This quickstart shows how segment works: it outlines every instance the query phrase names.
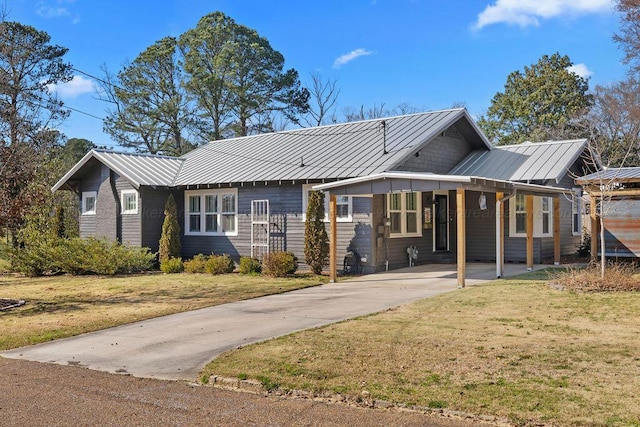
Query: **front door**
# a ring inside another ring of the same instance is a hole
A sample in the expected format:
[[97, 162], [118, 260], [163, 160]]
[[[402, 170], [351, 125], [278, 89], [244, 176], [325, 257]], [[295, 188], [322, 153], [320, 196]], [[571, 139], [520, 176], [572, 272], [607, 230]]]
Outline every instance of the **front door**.
[[435, 194], [434, 197], [434, 208], [435, 212], [434, 217], [434, 248], [436, 251], [441, 250], [448, 250], [448, 238], [449, 240], [448, 231], [449, 226], [448, 215], [448, 195]]

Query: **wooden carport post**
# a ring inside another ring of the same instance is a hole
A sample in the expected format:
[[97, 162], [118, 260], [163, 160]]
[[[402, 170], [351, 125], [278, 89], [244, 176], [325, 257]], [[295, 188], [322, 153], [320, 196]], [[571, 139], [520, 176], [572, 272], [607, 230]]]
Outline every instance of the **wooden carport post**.
[[335, 283], [337, 276], [337, 222], [336, 218], [337, 212], [337, 200], [335, 194], [331, 193], [329, 201], [330, 236], [329, 241], [329, 279], [330, 283]]
[[591, 262], [597, 262], [598, 245], [599, 229], [599, 223], [597, 215], [597, 197], [595, 193], [590, 193], [590, 208], [591, 230], [590, 229], [591, 237]]
[[465, 195], [465, 189], [459, 187], [456, 191], [457, 231], [457, 280], [459, 288], [465, 288], [466, 264], [466, 218]]
[[553, 198], [553, 222], [554, 244], [554, 265], [560, 265], [561, 250], [560, 241], [560, 200], [558, 196]]
[[496, 214], [498, 215], [496, 223], [496, 256], [497, 268], [496, 277], [502, 277], [504, 272], [504, 200], [504, 192], [497, 192], [496, 195], [497, 206], [497, 210]]
[[525, 197], [526, 205], [526, 256], [527, 270], [532, 271], [534, 262], [533, 259], [533, 238], [534, 218], [533, 199], [533, 195], [526, 195]]

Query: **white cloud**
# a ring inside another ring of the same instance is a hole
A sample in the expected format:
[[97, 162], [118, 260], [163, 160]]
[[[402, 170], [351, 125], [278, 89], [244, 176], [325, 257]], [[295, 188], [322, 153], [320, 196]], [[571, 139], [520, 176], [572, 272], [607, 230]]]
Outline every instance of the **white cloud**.
[[616, 0], [496, 0], [494, 4], [488, 6], [478, 15], [477, 20], [472, 27], [476, 30], [479, 30], [486, 26], [499, 23], [504, 23], [512, 25], [517, 25], [521, 27], [540, 25], [540, 19], [548, 19], [563, 16], [568, 16], [602, 12], [612, 10]]
[[567, 71], [572, 72], [583, 78], [587, 79], [594, 74], [593, 73], [592, 71], [588, 69], [587, 65], [583, 63], [578, 63], [580, 64], [575, 64], [569, 67], [567, 67]]
[[52, 92], [57, 92], [58, 95], [63, 98], [73, 98], [83, 94], [96, 92], [96, 87], [92, 81], [76, 74], [71, 81], [56, 85], [49, 85], [48, 89]]
[[359, 57], [373, 54], [374, 53], [363, 48], [359, 48], [352, 51], [339, 57], [334, 61], [333, 68], [337, 68], [350, 62]]
[[69, 16], [71, 15], [69, 11], [65, 8], [57, 7], [42, 6], [35, 11], [40, 16], [46, 19], [49, 19]]

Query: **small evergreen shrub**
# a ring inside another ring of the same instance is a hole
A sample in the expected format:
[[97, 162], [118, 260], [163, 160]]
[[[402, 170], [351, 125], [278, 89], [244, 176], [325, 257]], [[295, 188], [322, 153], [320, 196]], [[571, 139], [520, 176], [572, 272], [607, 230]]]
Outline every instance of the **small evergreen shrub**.
[[262, 266], [259, 260], [251, 257], [244, 256], [240, 258], [239, 267], [239, 272], [242, 274], [259, 274], [262, 270]]
[[188, 273], [205, 273], [205, 268], [208, 257], [202, 254], [197, 254], [190, 260], [184, 262], [184, 271]]
[[150, 270], [153, 266], [155, 259], [155, 254], [150, 252], [148, 248], [131, 247], [114, 242], [92, 238], [85, 239], [74, 238], [72, 239], [45, 239], [40, 242], [27, 245], [23, 248], [14, 249], [12, 256], [12, 270], [30, 276], [37, 276], [45, 274], [67, 273], [72, 275], [89, 274], [99, 274], [104, 275], [127, 274]]
[[329, 253], [329, 242], [324, 222], [325, 211], [324, 206], [324, 193], [321, 191], [311, 191], [309, 194], [305, 225], [305, 243], [304, 250], [305, 260], [307, 264], [314, 273], [318, 275], [322, 273], [323, 267], [328, 263]]
[[298, 267], [298, 258], [291, 252], [273, 252], [264, 256], [262, 265], [264, 274], [274, 277], [283, 277], [295, 273]]
[[209, 256], [205, 264], [205, 271], [210, 274], [217, 275], [221, 274], [230, 273], [234, 271], [235, 266], [234, 262], [231, 257], [227, 254], [219, 255], [213, 255]]
[[166, 260], [173, 258], [179, 258], [181, 253], [180, 228], [178, 218], [178, 212], [175, 200], [172, 194], [170, 194], [167, 199], [165, 206], [164, 213], [165, 217], [163, 222], [161, 236], [159, 243], [159, 259], [161, 264]]
[[173, 258], [173, 257], [160, 262], [160, 269], [163, 273], [167, 274], [176, 273], [180, 273], [184, 271], [184, 264], [181, 258]]

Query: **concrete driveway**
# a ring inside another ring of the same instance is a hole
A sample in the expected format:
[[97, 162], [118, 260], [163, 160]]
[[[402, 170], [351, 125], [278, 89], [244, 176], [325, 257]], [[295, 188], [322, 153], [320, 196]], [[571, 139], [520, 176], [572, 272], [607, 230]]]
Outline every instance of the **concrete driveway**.
[[[205, 365], [226, 350], [302, 330], [329, 324], [343, 320], [380, 311], [414, 301], [457, 289], [455, 265], [427, 265], [358, 277], [341, 282], [166, 316], [42, 344], [1, 352], [0, 356], [61, 364], [79, 365], [92, 369], [114, 373], [126, 373], [134, 376], [176, 380], [194, 380]], [[495, 278], [495, 264], [467, 264], [467, 287]], [[506, 265], [505, 276], [527, 272], [523, 264]]]

